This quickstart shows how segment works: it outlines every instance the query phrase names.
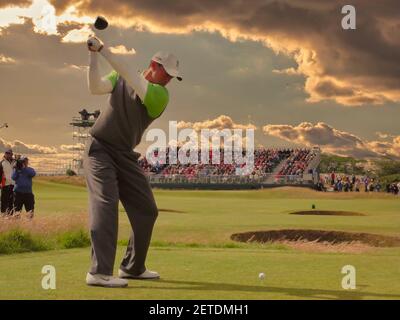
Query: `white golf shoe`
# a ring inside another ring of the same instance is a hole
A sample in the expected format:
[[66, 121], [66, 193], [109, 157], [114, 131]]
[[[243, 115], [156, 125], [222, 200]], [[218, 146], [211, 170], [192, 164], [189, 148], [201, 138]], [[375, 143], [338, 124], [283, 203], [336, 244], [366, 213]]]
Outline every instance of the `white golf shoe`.
[[86, 280], [87, 285], [92, 286], [96, 286], [114, 288], [121, 288], [126, 287], [128, 286], [128, 282], [127, 280], [111, 276], [98, 274], [94, 274], [87, 273]]
[[156, 272], [148, 270], [137, 276], [135, 276], [124, 271], [120, 269], [119, 268], [118, 276], [119, 274], [119, 278], [124, 279], [146, 280], [152, 280], [159, 279], [160, 277], [160, 275]]

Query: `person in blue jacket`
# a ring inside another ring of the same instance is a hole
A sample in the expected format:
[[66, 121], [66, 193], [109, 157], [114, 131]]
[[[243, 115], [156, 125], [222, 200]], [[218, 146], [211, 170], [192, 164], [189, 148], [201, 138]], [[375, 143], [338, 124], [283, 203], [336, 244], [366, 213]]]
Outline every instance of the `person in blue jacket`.
[[14, 211], [17, 213], [22, 211], [24, 205], [26, 212], [30, 213], [30, 217], [33, 218], [35, 200], [34, 199], [34, 195], [32, 189], [32, 179], [36, 174], [35, 170], [29, 166], [29, 160], [27, 157], [23, 157], [18, 160], [15, 169], [13, 173], [12, 178], [15, 182], [14, 191], [15, 196], [14, 199]]

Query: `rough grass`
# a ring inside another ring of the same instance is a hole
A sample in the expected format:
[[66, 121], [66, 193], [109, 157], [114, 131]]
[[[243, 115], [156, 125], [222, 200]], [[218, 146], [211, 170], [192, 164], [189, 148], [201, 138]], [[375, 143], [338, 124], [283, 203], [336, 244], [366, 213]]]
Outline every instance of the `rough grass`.
[[90, 244], [90, 240], [87, 232], [81, 229], [77, 230], [69, 231], [63, 233], [57, 237], [57, 241], [60, 247], [63, 248], [68, 249], [77, 248], [88, 247]]
[[23, 218], [15, 219], [0, 219], [0, 254], [8, 254], [49, 250], [58, 249], [65, 249], [86, 247], [90, 245], [90, 241], [86, 229], [86, 217], [82, 215], [69, 215], [61, 217], [60, 216], [50, 217], [36, 217], [32, 220]]
[[306, 252], [319, 253], [349, 253], [354, 254], [367, 253], [372, 251], [372, 247], [358, 241], [352, 242], [337, 243], [333, 244], [331, 242], [309, 241], [300, 240], [298, 241], [285, 241], [277, 242], [295, 250], [298, 250]]
[[365, 233], [355, 233], [339, 231], [315, 230], [308, 230], [297, 229], [293, 230], [273, 230], [249, 232], [233, 234], [230, 239], [237, 241], [247, 243], [254, 242], [259, 242], [263, 243], [274, 242], [312, 242], [331, 245], [331, 246], [340, 244], [351, 245], [354, 243], [359, 243], [373, 247], [400, 247], [400, 237], [395, 237], [380, 235]]
[[43, 251], [48, 250], [52, 248], [51, 244], [43, 238], [38, 236], [34, 236], [30, 233], [19, 229], [14, 229], [16, 230], [9, 231], [3, 234], [0, 234], [0, 254], [8, 254], [28, 252]]
[[20, 229], [31, 233], [45, 236], [49, 236], [71, 230], [75, 230], [81, 228], [86, 228], [87, 224], [87, 215], [82, 213], [80, 214], [72, 214], [60, 216], [41, 216], [40, 212], [35, 214], [34, 219], [30, 219], [23, 217], [16, 219], [11, 218], [7, 219], [4, 218], [0, 219], [0, 234], [8, 231], [16, 229]]

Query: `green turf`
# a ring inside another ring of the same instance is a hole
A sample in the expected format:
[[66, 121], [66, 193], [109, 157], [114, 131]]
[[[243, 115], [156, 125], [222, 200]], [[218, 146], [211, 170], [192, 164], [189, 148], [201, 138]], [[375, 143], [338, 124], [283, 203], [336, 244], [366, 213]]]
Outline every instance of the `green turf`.
[[[302, 189], [277, 189], [253, 191], [174, 191], [156, 190], [155, 195], [159, 208], [183, 211], [179, 213], [161, 211], [155, 228], [152, 247], [149, 254], [148, 266], [162, 273], [163, 280], [154, 282], [131, 282], [131, 287], [127, 289], [110, 290], [86, 287], [83, 280], [89, 264], [89, 249], [76, 249], [0, 256], [0, 298], [27, 298], [118, 299], [269, 299], [289, 298], [294, 299], [323, 298], [328, 299], [400, 299], [400, 248], [377, 249], [367, 253], [348, 254], [303, 252], [277, 245], [267, 246], [233, 243], [229, 237], [234, 232], [287, 228], [297, 228], [358, 231], [400, 236], [400, 198], [382, 194], [324, 194]], [[86, 188], [37, 180], [35, 187], [37, 202], [37, 215], [71, 215], [86, 212], [87, 199]], [[311, 209], [312, 203], [320, 210], [344, 210], [360, 212], [367, 216], [303, 216], [289, 215], [291, 211]], [[57, 269], [57, 290], [47, 291], [41, 289], [41, 267], [46, 264], [53, 264]], [[357, 290], [347, 291], [341, 289], [341, 267], [349, 263], [357, 268]], [[121, 207], [119, 243], [125, 242], [129, 235], [129, 224]], [[266, 272], [266, 278], [263, 282], [257, 279], [260, 272]], [[123, 247], [119, 246], [119, 260], [123, 252]]]

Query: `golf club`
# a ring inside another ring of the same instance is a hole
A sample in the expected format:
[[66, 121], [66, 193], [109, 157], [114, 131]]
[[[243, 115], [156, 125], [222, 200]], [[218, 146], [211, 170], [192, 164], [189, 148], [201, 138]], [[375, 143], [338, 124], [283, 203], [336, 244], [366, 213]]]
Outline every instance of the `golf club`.
[[[103, 30], [107, 28], [108, 26], [108, 22], [104, 17], [100, 16], [98, 16], [95, 21], [94, 24], [95, 29], [99, 30]], [[91, 41], [90, 40], [87, 42], [90, 47], [93, 45]]]
[[95, 21], [94, 26], [97, 30], [103, 30], [107, 28], [108, 26], [108, 21], [106, 20], [107, 19], [101, 16], [98, 16]]

